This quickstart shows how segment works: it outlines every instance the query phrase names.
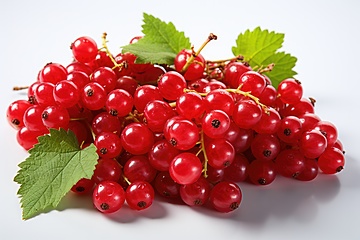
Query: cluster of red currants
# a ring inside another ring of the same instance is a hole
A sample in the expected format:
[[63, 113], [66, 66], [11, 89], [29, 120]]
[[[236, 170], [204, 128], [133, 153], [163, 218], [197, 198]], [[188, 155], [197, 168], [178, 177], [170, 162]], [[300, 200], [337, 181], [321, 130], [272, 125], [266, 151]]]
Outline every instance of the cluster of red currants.
[[297, 79], [285, 79], [275, 88], [269, 78], [264, 74], [265, 69], [254, 70], [239, 58], [221, 61], [206, 61], [201, 54], [197, 54], [190, 50], [182, 50], [176, 57], [172, 66], [163, 66], [135, 63], [136, 56], [130, 53], [120, 53], [114, 57], [105, 46], [99, 49], [94, 40], [88, 37], [80, 37], [70, 45], [75, 60], [66, 67], [56, 63], [50, 63], [40, 70], [37, 80], [28, 89], [28, 100], [17, 100], [10, 105], [7, 111], [8, 122], [17, 130], [17, 141], [27, 151], [37, 143], [37, 137], [48, 133], [50, 128], [73, 130], [81, 147], [94, 143], [99, 157], [92, 179], [82, 179], [72, 187], [72, 191], [81, 194], [91, 191], [94, 205], [100, 212], [109, 213], [117, 211], [126, 202], [130, 208], [140, 210], [148, 208], [153, 203], [155, 192], [167, 199], [178, 199], [191, 206], [208, 205], [221, 212], [229, 212], [238, 208], [242, 199], [242, 192], [236, 183], [246, 181], [259, 185], [269, 185], [278, 175], [309, 182], [320, 173], [334, 174], [342, 170], [345, 162], [343, 147], [339, 140], [336, 127], [330, 122], [321, 120], [314, 112], [314, 99], [303, 98], [302, 84]]

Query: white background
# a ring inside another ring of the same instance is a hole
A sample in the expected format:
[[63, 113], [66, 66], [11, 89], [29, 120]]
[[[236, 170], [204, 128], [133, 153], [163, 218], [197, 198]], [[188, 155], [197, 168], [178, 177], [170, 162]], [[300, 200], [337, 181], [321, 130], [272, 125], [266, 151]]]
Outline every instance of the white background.
[[[0, 239], [7, 239], [210, 239], [360, 239], [359, 225], [360, 203], [359, 101], [360, 29], [360, 2], [355, 0], [329, 1], [231, 1], [187, 1], [75, 1], [33, 1], [5, 0], [0, 2], [0, 50], [1, 120], [0, 214]], [[241, 207], [232, 214], [221, 214], [208, 210], [176, 205], [158, 201], [148, 211], [134, 212], [125, 207], [114, 215], [105, 216], [92, 209], [91, 200], [67, 198], [61, 203], [58, 209], [26, 221], [21, 220], [21, 211], [17, 194], [18, 185], [12, 181], [18, 169], [17, 164], [26, 158], [27, 154], [16, 143], [15, 132], [6, 122], [5, 113], [7, 106], [16, 99], [25, 99], [25, 93], [11, 91], [14, 85], [28, 85], [35, 81], [38, 70], [49, 61], [67, 64], [71, 61], [70, 43], [79, 36], [88, 35], [100, 42], [101, 33], [107, 32], [111, 51], [116, 52], [134, 36], [141, 34], [142, 12], [151, 14], [167, 22], [171, 21], [190, 38], [195, 47], [200, 45], [210, 32], [218, 34], [218, 40], [210, 43], [202, 54], [209, 59], [226, 58], [231, 56], [231, 49], [239, 32], [260, 26], [264, 29], [285, 33], [284, 50], [299, 58], [295, 71], [305, 90], [304, 95], [317, 99], [316, 112], [322, 119], [333, 122], [338, 128], [339, 136], [346, 149], [346, 170], [335, 176], [319, 176], [315, 181], [306, 183], [279, 178], [269, 187], [257, 187], [244, 183], [240, 184], [244, 197]]]

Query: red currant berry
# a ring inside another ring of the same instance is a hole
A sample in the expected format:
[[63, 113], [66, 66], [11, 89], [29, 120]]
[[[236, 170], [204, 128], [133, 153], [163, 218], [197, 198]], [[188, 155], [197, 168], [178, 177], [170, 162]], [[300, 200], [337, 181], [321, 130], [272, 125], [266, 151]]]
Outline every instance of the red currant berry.
[[241, 76], [244, 73], [251, 70], [251, 67], [247, 64], [245, 64], [241, 62], [232, 62], [228, 64], [227, 64], [224, 71], [224, 83], [230, 87], [235, 89], [238, 88], [238, 80]]
[[117, 89], [113, 90], [108, 94], [107, 99], [105, 105], [106, 109], [111, 115], [121, 117], [127, 116], [131, 111], [133, 107], [133, 98], [126, 90], [120, 89]]
[[343, 170], [344, 168], [345, 162], [345, 158], [343, 152], [337, 148], [333, 147], [330, 147], [325, 150], [323, 154], [322, 153], [318, 159], [318, 164], [319, 168], [323, 173], [328, 174], [335, 174]]
[[210, 195], [211, 187], [210, 183], [204, 177], [200, 177], [197, 181], [191, 184], [186, 185], [182, 185], [180, 188], [180, 195], [183, 202], [190, 206], [201, 206], [207, 203], [208, 199]]
[[217, 169], [221, 169], [230, 166], [234, 159], [235, 155], [235, 150], [231, 143], [229, 142], [223, 138], [217, 138], [215, 139], [210, 139], [210, 140], [206, 142], [205, 147], [208, 159], [208, 164], [214, 168]]
[[137, 156], [133, 156], [128, 160], [127, 160], [123, 168], [124, 175], [130, 182], [141, 181], [152, 182], [156, 176], [157, 170], [153, 168], [149, 161], [147, 156], [145, 155], [135, 155]]
[[83, 106], [90, 110], [98, 110], [104, 107], [106, 102], [107, 96], [107, 94], [105, 90], [99, 83], [95, 82], [91, 82], [86, 85], [85, 86], [81, 92], [81, 96], [80, 99]]
[[104, 181], [96, 185], [96, 186], [93, 192], [93, 203], [96, 209], [103, 213], [112, 213], [118, 211], [123, 205], [125, 201], [125, 192], [121, 185], [116, 182], [112, 181]]
[[126, 190], [126, 201], [130, 208], [136, 210], [143, 210], [149, 208], [152, 204], [154, 200], [154, 194], [155, 196], [154, 190], [151, 184], [147, 182], [143, 181], [137, 181], [131, 183]]
[[168, 199], [176, 199], [180, 198], [180, 184], [176, 183], [171, 177], [169, 172], [168, 171], [164, 171], [158, 173], [154, 181], [154, 186], [156, 191], [162, 196]]
[[104, 89], [106, 92], [107, 93], [108, 93], [115, 89], [117, 80], [117, 77], [115, 73], [111, 68], [105, 67], [99, 67], [94, 71], [90, 77], [90, 79], [91, 81], [99, 83]]
[[188, 92], [183, 94], [177, 99], [176, 104], [176, 110], [179, 114], [180, 115], [185, 117], [185, 118], [190, 120], [195, 119], [199, 117], [204, 113], [205, 109], [205, 105], [203, 99], [198, 93], [192, 92]]
[[33, 105], [28, 101], [24, 100], [16, 100], [8, 106], [6, 115], [8, 122], [14, 129], [18, 130], [24, 126], [23, 118], [26, 110]]
[[300, 149], [300, 150], [304, 155], [305, 157], [310, 158], [318, 158], [325, 150], [327, 146], [327, 140], [325, 136], [318, 130], [315, 129], [310, 131], [305, 132], [301, 135], [299, 143]]
[[59, 105], [64, 108], [68, 108], [73, 106], [78, 103], [78, 102], [80, 98], [80, 93], [76, 84], [70, 81], [66, 80], [62, 80], [62, 81], [57, 82], [53, 90], [53, 95], [55, 102]]
[[227, 213], [236, 210], [239, 206], [241, 202], [242, 198], [242, 193], [239, 187], [235, 183], [231, 182], [224, 181], [215, 185], [211, 191], [210, 194], [209, 200], [212, 205], [214, 209], [220, 212]]
[[165, 124], [164, 129], [164, 135], [167, 140], [176, 148], [180, 150], [188, 150], [194, 147], [198, 141], [199, 139], [199, 130], [195, 123], [191, 121], [183, 119], [176, 119], [173, 121], [169, 121], [172, 123]]
[[121, 134], [121, 143], [124, 149], [128, 152], [135, 155], [139, 155], [146, 154], [152, 147], [154, 143], [154, 135], [152, 131], [144, 124], [140, 123], [129, 123], [124, 129]]
[[45, 67], [40, 71], [39, 76], [40, 83], [41, 82], [49, 82], [53, 84], [55, 84], [58, 82], [67, 78], [67, 69], [60, 64], [56, 63], [49, 63], [45, 65]]
[[260, 106], [253, 101], [251, 100], [244, 100], [237, 103], [236, 103], [234, 112], [232, 116], [235, 123], [241, 128], [249, 129], [256, 125], [260, 120], [262, 115], [262, 110]]
[[249, 178], [252, 183], [256, 185], [268, 185], [272, 183], [275, 179], [276, 177], [276, 173], [275, 168], [276, 168], [275, 164], [271, 161], [265, 161], [256, 159], [250, 163], [247, 169]]
[[286, 79], [279, 83], [278, 88], [278, 96], [281, 100], [283, 102], [287, 104], [294, 104], [299, 102], [302, 97], [303, 93], [303, 91], [302, 86], [300, 81], [295, 79]]
[[183, 185], [195, 183], [200, 177], [202, 172], [202, 164], [200, 160], [196, 155], [189, 152], [185, 152], [177, 155], [171, 162], [169, 168], [169, 172], [172, 179], [176, 182]]
[[71, 188], [71, 191], [75, 193], [80, 195], [84, 195], [92, 191], [94, 186], [94, 181], [90, 179], [82, 178]]
[[176, 101], [178, 97], [179, 97], [183, 94], [184, 90], [186, 87], [186, 81], [184, 77], [182, 75], [175, 71], [170, 71], [162, 75], [158, 82], [158, 87], [161, 95], [166, 99], [172, 101]]
[[229, 129], [230, 125], [230, 119], [229, 117], [224, 111], [220, 110], [211, 110], [203, 116], [202, 123], [202, 127], [203, 131], [208, 137], [213, 138], [220, 138], [224, 137], [225, 133]]
[[[205, 61], [204, 57], [200, 54], [194, 58], [193, 62], [192, 62], [184, 73], [184, 78], [189, 81], [196, 80], [202, 77], [205, 69]], [[177, 72], [182, 73], [183, 67], [184, 67], [186, 63], [192, 55], [193, 54], [191, 50], [190, 50], [185, 49], [180, 51], [177, 55], [174, 60], [174, 65]]]
[[121, 167], [117, 161], [113, 159], [104, 158], [100, 158], [102, 159], [99, 159], [94, 171], [92, 178], [93, 181], [98, 184], [99, 183], [103, 181], [109, 180], [113, 181], [118, 182], [122, 176], [122, 171]]
[[118, 156], [121, 152], [122, 148], [120, 137], [116, 134], [112, 132], [102, 132], [95, 137], [94, 143], [97, 149], [97, 152], [100, 157], [105, 158], [114, 158]]
[[78, 62], [85, 63], [89, 63], [94, 60], [98, 52], [97, 44], [96, 43], [92, 38], [85, 36], [81, 37], [80, 37], [74, 41], [71, 45], [71, 49], [74, 57]]
[[59, 129], [59, 128], [68, 129], [69, 121], [70, 121], [70, 117], [68, 112], [67, 109], [59, 106], [47, 106], [43, 111], [41, 116], [43, 124], [48, 128], [52, 128]]
[[248, 170], [249, 162], [247, 158], [242, 154], [236, 154], [233, 161], [230, 166], [224, 169], [224, 178], [229, 181], [238, 182], [240, 182], [245, 181], [248, 175]]

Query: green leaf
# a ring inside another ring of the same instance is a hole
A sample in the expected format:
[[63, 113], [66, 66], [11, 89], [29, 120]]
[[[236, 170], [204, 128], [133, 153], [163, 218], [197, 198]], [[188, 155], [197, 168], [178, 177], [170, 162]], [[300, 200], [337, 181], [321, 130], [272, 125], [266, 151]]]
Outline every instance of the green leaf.
[[166, 64], [170, 65], [173, 64], [175, 56], [179, 52], [183, 49], [190, 49], [191, 46], [189, 38], [185, 37], [184, 32], [181, 32], [176, 29], [173, 23], [169, 22], [169, 23], [164, 22], [157, 18], [151, 15], [144, 13], [143, 18], [144, 23], [142, 26], [142, 31], [144, 35], [142, 39], [135, 43], [127, 45], [122, 47], [122, 52], [131, 52], [137, 56], [136, 62], [139, 63]]
[[284, 40], [284, 34], [277, 33], [273, 32], [269, 32], [268, 30], [263, 30], [262, 31], [260, 27], [256, 27], [253, 31], [247, 30], [243, 33], [239, 34], [239, 35], [236, 41], [237, 46], [233, 46], [232, 50], [235, 56], [240, 54], [244, 56], [244, 60], [250, 63], [254, 60], [253, 59], [261, 60], [275, 53], [278, 49], [282, 47], [282, 44]]
[[150, 43], [147, 42], [142, 39], [140, 39], [137, 43], [129, 45], [126, 47], [126, 51], [132, 53], [137, 56], [136, 63], [150, 63], [165, 64], [172, 65], [176, 56], [176, 52], [175, 54], [166, 44]]
[[259, 26], [252, 31], [248, 30], [243, 33], [239, 34], [239, 35], [236, 41], [236, 46], [232, 46], [232, 51], [235, 56], [239, 55], [243, 56], [245, 61], [249, 63], [251, 67], [266, 67], [269, 63], [274, 63], [275, 65], [274, 69], [270, 72], [266, 73], [271, 79], [275, 88], [279, 83], [286, 78], [292, 77], [297, 73], [293, 70], [292, 70], [296, 63], [297, 59], [289, 54], [282, 52], [277, 52], [281, 48], [284, 40], [284, 34], [280, 33], [275, 33], [274, 31], [262, 30]]
[[277, 87], [279, 83], [283, 80], [287, 78], [292, 77], [298, 73], [293, 70], [296, 64], [297, 58], [288, 54], [284, 52], [278, 52], [263, 61], [263, 64], [266, 65], [273, 63], [275, 63], [275, 66], [272, 71], [267, 72], [263, 73], [268, 76], [271, 80], [274, 87]]
[[50, 134], [39, 137], [39, 142], [29, 151], [30, 155], [27, 159], [19, 164], [20, 169], [13, 180], [21, 185], [17, 193], [21, 198], [21, 205], [23, 209], [22, 215], [23, 219], [28, 219], [38, 214], [46, 209], [56, 208], [60, 201], [76, 182], [83, 178], [91, 178], [97, 162], [98, 156], [96, 152], [96, 148], [93, 144], [83, 149], [80, 148], [74, 133], [70, 131], [50, 129]]

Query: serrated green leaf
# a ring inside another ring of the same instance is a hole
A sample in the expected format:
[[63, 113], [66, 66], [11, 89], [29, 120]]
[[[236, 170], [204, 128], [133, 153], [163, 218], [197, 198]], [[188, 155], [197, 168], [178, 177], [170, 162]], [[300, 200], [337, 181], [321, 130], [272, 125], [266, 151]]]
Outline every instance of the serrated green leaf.
[[297, 58], [291, 55], [284, 52], [278, 52], [263, 61], [264, 64], [267, 65], [272, 63], [276, 63], [275, 66], [272, 71], [263, 73], [265, 74], [271, 79], [272, 83], [272, 85], [276, 88], [281, 81], [285, 79], [293, 76], [297, 74], [298, 73], [293, 70], [292, 70], [296, 64], [297, 60]]
[[275, 33], [274, 31], [262, 30], [259, 26], [252, 31], [248, 30], [243, 33], [239, 34], [239, 35], [236, 41], [236, 46], [232, 46], [232, 51], [235, 56], [239, 55], [243, 56], [245, 61], [249, 63], [251, 67], [266, 67], [269, 63], [274, 63], [275, 65], [274, 69], [270, 72], [266, 73], [272, 81], [274, 86], [277, 87], [278, 83], [287, 78], [293, 77], [297, 73], [293, 69], [297, 60], [297, 59], [289, 54], [282, 52], [277, 52], [281, 48], [284, 40], [284, 34], [280, 33]]
[[91, 178], [97, 162], [98, 158], [96, 151], [96, 147], [92, 144], [84, 149], [80, 149], [75, 136], [73, 132], [69, 131], [68, 132], [62, 129], [58, 130], [51, 129], [49, 135], [39, 137], [39, 142], [29, 151], [30, 155], [27, 159], [19, 164], [20, 169], [14, 179], [20, 186], [18, 193], [21, 198], [21, 205], [23, 209], [23, 219], [27, 219], [32, 217], [44, 210], [50, 208], [54, 208], [58, 205], [60, 201], [76, 182], [83, 178]]
[[152, 43], [141, 41], [144, 39], [140, 39], [136, 44], [131, 44], [126, 47], [126, 51], [130, 52], [137, 56], [136, 63], [150, 63], [155, 64], [153, 63], [173, 65], [176, 54], [170, 49], [168, 45], [159, 43]]
[[144, 37], [137, 42], [132, 44], [127, 45], [122, 47], [122, 52], [131, 52], [137, 56], [136, 63], [168, 64], [173, 64], [173, 61], [177, 53], [184, 49], [189, 49], [191, 46], [189, 38], [185, 37], [184, 32], [181, 32], [176, 29], [173, 23], [167, 23], [149, 14], [143, 13], [143, 19], [144, 23], [142, 26], [142, 32], [144, 33]]
[[262, 31], [260, 27], [256, 27], [253, 31], [247, 30], [243, 33], [239, 34], [239, 35], [236, 41], [237, 45], [232, 48], [233, 53], [235, 56], [240, 54], [244, 56], [244, 60], [250, 63], [254, 58], [260, 60], [265, 59], [269, 56], [275, 53], [278, 49], [282, 47], [282, 44], [284, 40], [284, 34], [279, 33], [275, 33], [274, 31], [270, 32], [267, 30], [263, 30]]

